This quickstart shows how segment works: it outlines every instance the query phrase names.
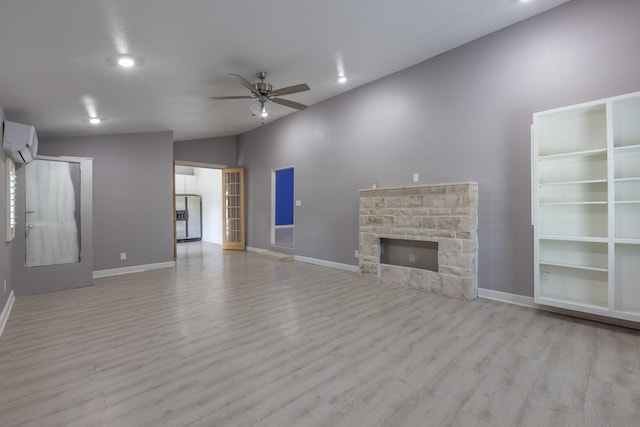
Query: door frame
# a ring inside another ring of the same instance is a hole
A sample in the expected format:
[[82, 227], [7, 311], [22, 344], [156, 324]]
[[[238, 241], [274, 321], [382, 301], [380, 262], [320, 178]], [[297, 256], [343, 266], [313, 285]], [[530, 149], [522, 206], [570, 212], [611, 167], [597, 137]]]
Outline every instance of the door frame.
[[224, 164], [207, 163], [195, 162], [179, 160], [173, 160], [172, 179], [172, 190], [173, 210], [172, 214], [173, 218], [173, 245], [174, 259], [177, 259], [177, 241], [176, 218], [176, 207], [175, 202], [176, 198], [175, 179], [175, 174], [176, 166], [184, 166], [207, 169], [217, 169], [222, 170], [227, 168], [228, 166]]
[[[271, 211], [270, 234], [270, 244], [279, 248], [294, 249], [295, 243], [295, 218], [296, 214], [295, 209], [295, 165], [291, 165], [282, 167], [271, 169]], [[293, 224], [290, 226], [278, 226], [275, 224], [276, 214], [276, 171], [285, 170], [287, 169], [293, 169], [294, 173], [293, 186]], [[293, 228], [293, 245], [291, 248], [284, 246], [280, 246], [276, 245], [275, 232], [277, 228]]]
[[62, 161], [67, 162], [80, 163], [81, 176], [80, 193], [80, 262], [76, 263], [47, 266], [25, 267], [26, 244], [26, 165], [17, 168], [18, 185], [16, 201], [16, 236], [13, 242], [13, 260], [14, 288], [19, 295], [25, 295], [64, 290], [92, 285], [93, 281], [93, 158], [65, 156], [44, 156], [38, 155], [35, 160]]

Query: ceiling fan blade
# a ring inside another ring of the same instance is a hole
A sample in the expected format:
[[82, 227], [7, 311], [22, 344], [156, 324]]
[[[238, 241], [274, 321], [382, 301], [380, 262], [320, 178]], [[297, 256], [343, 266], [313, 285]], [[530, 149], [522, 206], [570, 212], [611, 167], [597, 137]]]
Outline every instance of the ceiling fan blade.
[[252, 84], [247, 80], [243, 77], [237, 74], [228, 74], [231, 76], [235, 77], [241, 85], [242, 85], [253, 93], [254, 93], [258, 96], [259, 94], [253, 84]]
[[284, 95], [297, 93], [310, 90], [309, 86], [306, 84], [300, 84], [296, 85], [290, 86], [275, 90], [270, 93], [271, 96], [280, 96]]
[[272, 98], [271, 101], [278, 104], [292, 108], [300, 110], [303, 110], [307, 108], [307, 105], [306, 105], [296, 102], [284, 99], [276, 98]]
[[215, 100], [221, 100], [240, 99], [253, 99], [257, 97], [255, 96], [219, 96], [217, 97], [209, 97], [210, 99]]

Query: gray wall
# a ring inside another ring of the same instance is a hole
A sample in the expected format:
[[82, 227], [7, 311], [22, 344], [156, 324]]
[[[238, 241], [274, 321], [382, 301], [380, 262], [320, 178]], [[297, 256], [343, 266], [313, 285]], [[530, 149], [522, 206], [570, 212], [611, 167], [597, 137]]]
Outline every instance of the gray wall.
[[[114, 135], [86, 137], [41, 141], [38, 154], [54, 156], [60, 155], [93, 158], [93, 240], [94, 271], [115, 268], [173, 261], [173, 251], [173, 149], [172, 132]], [[127, 253], [127, 260], [121, 261], [119, 255], [122, 251]]]
[[[5, 190], [6, 186], [5, 179], [5, 156], [4, 151], [0, 150], [0, 200], [2, 200], [0, 211], [0, 228], [2, 231], [0, 234], [0, 262], [0, 313], [1, 313], [7, 301], [12, 288], [12, 252], [11, 243], [6, 243], [6, 228], [5, 223], [6, 219], [5, 204]], [[2, 127], [1, 125], [5, 117], [1, 104], [0, 107], [0, 141], [2, 141]], [[6, 292], [4, 292], [4, 280], [8, 281]]]
[[173, 155], [174, 160], [209, 164], [224, 165], [228, 167], [236, 167], [236, 136], [225, 137], [174, 142]]
[[575, 0], [565, 5], [380, 80], [324, 102], [238, 137], [238, 165], [247, 168], [248, 247], [269, 248], [270, 204], [270, 169], [295, 164], [296, 171], [295, 196], [303, 202], [296, 210], [296, 230], [295, 251], [298, 255], [349, 264], [357, 264], [354, 252], [358, 245], [358, 189], [369, 187], [375, 180], [379, 187], [412, 185], [412, 173], [420, 173], [420, 183], [479, 181], [479, 287], [528, 296], [533, 294], [533, 242], [530, 221], [530, 125], [533, 112], [640, 90], [640, 60], [637, 43], [640, 38], [640, 0]]

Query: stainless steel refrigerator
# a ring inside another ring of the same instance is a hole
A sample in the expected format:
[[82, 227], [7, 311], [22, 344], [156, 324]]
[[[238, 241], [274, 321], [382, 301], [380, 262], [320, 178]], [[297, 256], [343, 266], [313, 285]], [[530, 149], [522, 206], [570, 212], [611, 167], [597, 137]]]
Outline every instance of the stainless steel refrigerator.
[[178, 242], [201, 240], [202, 235], [201, 210], [201, 197], [197, 195], [176, 195], [176, 238]]

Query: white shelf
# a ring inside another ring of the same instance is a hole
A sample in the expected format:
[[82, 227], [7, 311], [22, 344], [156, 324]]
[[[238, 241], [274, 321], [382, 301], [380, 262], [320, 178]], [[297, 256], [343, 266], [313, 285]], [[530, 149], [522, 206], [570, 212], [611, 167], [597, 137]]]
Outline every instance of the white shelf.
[[549, 159], [560, 159], [570, 157], [593, 156], [602, 155], [606, 155], [608, 149], [604, 148], [603, 149], [599, 149], [580, 151], [552, 154], [545, 155], [541, 155], [537, 158], [542, 161]]
[[633, 310], [621, 309], [617, 309], [613, 311], [613, 317], [626, 320], [631, 321], [637, 322], [640, 317], [640, 310], [637, 311]]
[[632, 179], [640, 177], [640, 149], [635, 149], [631, 150], [627, 149], [622, 151], [618, 150], [615, 151], [614, 160], [614, 177], [616, 180], [630, 178]]
[[614, 182], [629, 182], [640, 181], [640, 177], [631, 177], [627, 178], [615, 178]]
[[640, 239], [617, 238], [616, 238], [614, 239], [614, 243], [619, 244], [639, 245], [640, 245]]
[[[537, 299], [536, 303], [553, 306], [566, 309], [584, 311], [592, 314], [605, 315], [607, 314], [607, 305], [590, 304], [581, 302], [569, 301], [547, 296], [542, 296]], [[584, 310], [579, 310], [582, 308]]]
[[615, 152], [621, 152], [636, 151], [640, 151], [640, 144], [638, 145], [618, 146], [614, 147]]
[[605, 205], [608, 203], [605, 201], [589, 201], [587, 202], [542, 202], [541, 201], [540, 206], [561, 205]]
[[605, 179], [597, 179], [593, 180], [586, 180], [568, 181], [552, 182], [540, 183], [538, 184], [540, 187], [545, 186], [572, 185], [579, 184], [590, 184], [605, 183], [608, 181]]
[[547, 235], [541, 234], [538, 236], [540, 240], [544, 240], [567, 241], [580, 242], [593, 243], [608, 243], [608, 238], [594, 237], [571, 236], [563, 235]]
[[535, 239], [535, 299], [537, 303], [616, 318], [640, 322], [640, 92], [533, 114], [532, 176], [533, 216]]
[[609, 269], [595, 267], [583, 266], [579, 265], [567, 264], [555, 262], [541, 260], [539, 265], [546, 265], [559, 267], [576, 269], [592, 271], [603, 272], [607, 272], [608, 270]]
[[[607, 180], [607, 158], [604, 154], [598, 156], [566, 156], [549, 158], [545, 161], [539, 161], [537, 166], [538, 178], [541, 183], [586, 181]], [[629, 165], [624, 172], [626, 174], [619, 177], [628, 177], [633, 176], [633, 166]], [[629, 164], [629, 159], [619, 159], [619, 162], [623, 162], [625, 165]]]

